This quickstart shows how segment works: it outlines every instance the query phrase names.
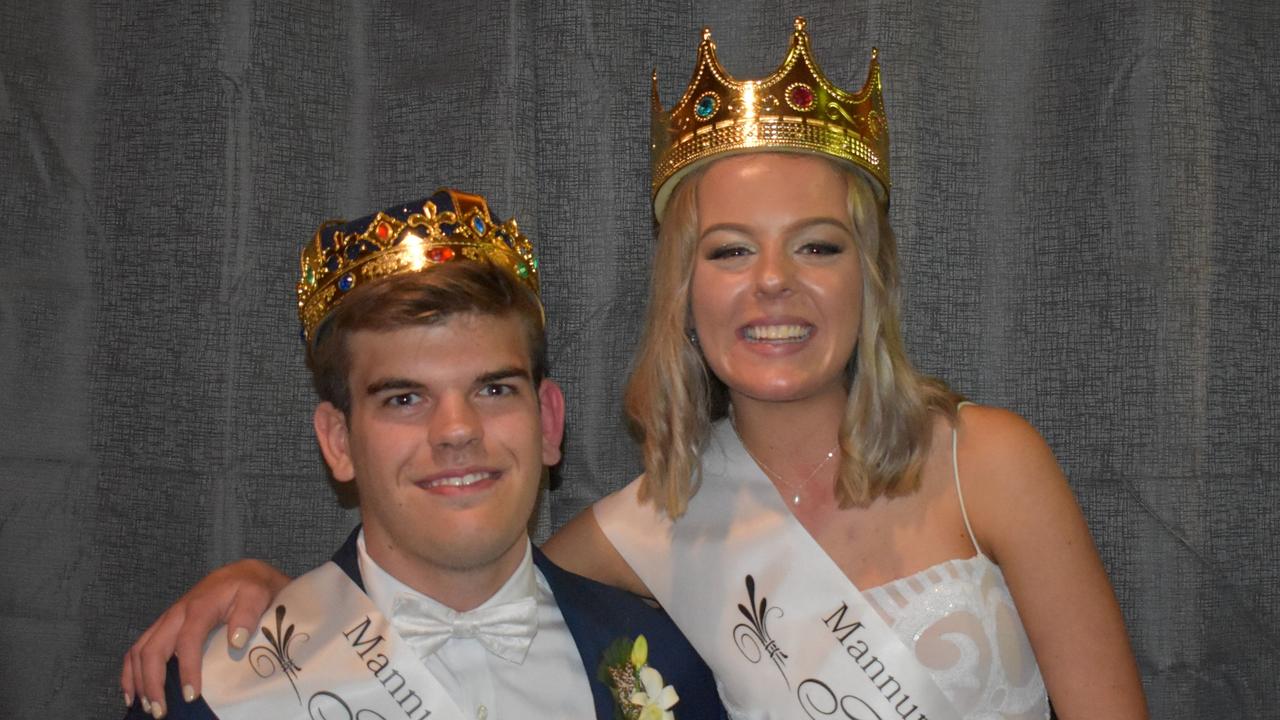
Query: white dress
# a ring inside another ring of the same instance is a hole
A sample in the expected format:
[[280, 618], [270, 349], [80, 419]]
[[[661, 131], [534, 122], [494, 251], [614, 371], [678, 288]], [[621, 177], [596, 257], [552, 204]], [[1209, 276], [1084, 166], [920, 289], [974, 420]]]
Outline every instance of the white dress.
[[[674, 523], [652, 505], [637, 500], [638, 480], [596, 504], [594, 512], [602, 530], [689, 637], [716, 674], [724, 702], [733, 718], [802, 718], [784, 692], [765, 693], [766, 675], [744, 679], [741, 660], [721, 637], [703, 627], [718, 622], [729, 592], [708, 582], [705, 556], [710, 545], [730, 555], [736, 539], [752, 532], [739, 517], [751, 502], [708, 491], [707, 481], [715, 482], [708, 457], [722, 456], [728, 459], [721, 466], [741, 475], [721, 482], [755, 486], [756, 492], [772, 494], [764, 516], [753, 506], [750, 525], [768, 527], [767, 533], [804, 533], [771, 545], [786, 545], [763, 563], [771, 567], [782, 565], [791, 578], [824, 572], [805, 552], [820, 551], [751, 459], [727, 421], [716, 424], [704, 461], [704, 486], [690, 503], [690, 513]], [[952, 560], [860, 593], [931, 676], [934, 683], [963, 720], [1042, 720], [1049, 717], [1047, 696], [1038, 665], [1000, 569], [979, 550], [975, 539], [976, 556]], [[727, 517], [724, 527], [689, 528], [689, 518]], [[713, 512], [695, 513], [694, 508], [705, 493], [718, 504]], [[956, 470], [955, 475], [964, 521], [969, 526]], [[688, 611], [683, 606], [705, 602], [707, 606]], [[736, 578], [725, 577], [725, 585], [740, 587]], [[854, 589], [843, 574], [836, 582]], [[689, 592], [689, 585], [700, 585], [705, 591]]]

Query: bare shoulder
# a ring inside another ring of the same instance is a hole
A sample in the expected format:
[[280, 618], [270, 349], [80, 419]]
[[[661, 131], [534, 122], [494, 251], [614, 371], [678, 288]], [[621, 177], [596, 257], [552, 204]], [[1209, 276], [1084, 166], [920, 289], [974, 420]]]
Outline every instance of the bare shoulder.
[[957, 428], [960, 469], [967, 489], [971, 483], [1001, 492], [1033, 491], [1036, 485], [1056, 484], [1065, 482], [1053, 453], [1040, 433], [1026, 419], [1012, 411], [996, 407], [967, 404], [961, 411]]
[[983, 551], [1001, 568], [1040, 667], [1058, 716], [1067, 720], [1078, 718], [1146, 718], [1142, 689], [1118, 605], [1074, 495], [1046, 442], [1031, 424], [1014, 412], [984, 406], [967, 406], [961, 411], [957, 429], [957, 465], [964, 503]]
[[1017, 413], [1003, 408], [970, 404], [963, 407], [960, 412], [958, 427], [960, 442], [977, 459], [988, 461], [1002, 460], [1012, 463], [1035, 462], [1047, 459], [1052, 460], [1052, 454], [1043, 438], [1033, 425]]
[[1079, 512], [1074, 496], [1050, 448], [1038, 431], [1026, 420], [1015, 412], [996, 407], [968, 405], [961, 410], [957, 427], [956, 469], [959, 474], [965, 504], [982, 548], [998, 562], [1013, 544], [1027, 541], [1027, 533], [1049, 518], [1071, 518], [1073, 523]]
[[592, 507], [588, 507], [555, 532], [542, 547], [547, 556], [559, 566], [576, 574], [641, 595], [651, 596], [647, 588], [608, 539], [597, 521]]

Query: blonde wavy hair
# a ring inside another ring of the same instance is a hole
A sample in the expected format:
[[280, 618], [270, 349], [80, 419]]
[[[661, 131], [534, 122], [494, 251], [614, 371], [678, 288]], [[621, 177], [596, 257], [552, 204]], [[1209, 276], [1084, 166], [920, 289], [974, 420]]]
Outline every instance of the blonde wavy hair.
[[[859, 338], [847, 368], [848, 399], [840, 430], [840, 460], [834, 488], [840, 508], [865, 507], [877, 498], [907, 495], [919, 489], [921, 468], [929, 451], [935, 412], [955, 421], [960, 397], [942, 381], [917, 372], [907, 358], [899, 326], [900, 288], [896, 240], [887, 218], [887, 203], [878, 199], [866, 176], [831, 160], [848, 182], [848, 206], [863, 276], [863, 302]], [[646, 324], [636, 361], [625, 391], [625, 407], [642, 450], [645, 473], [640, 489], [640, 499], [655, 503], [674, 519], [682, 515], [701, 481], [700, 451], [705, 447], [712, 423], [728, 414], [728, 390], [709, 369], [689, 335], [689, 298], [698, 234], [696, 189], [706, 167], [685, 177], [672, 194], [659, 230]]]

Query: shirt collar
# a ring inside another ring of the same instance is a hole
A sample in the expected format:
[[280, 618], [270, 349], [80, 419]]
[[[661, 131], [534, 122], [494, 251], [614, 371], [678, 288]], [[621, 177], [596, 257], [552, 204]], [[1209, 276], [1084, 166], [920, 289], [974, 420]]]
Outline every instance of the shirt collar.
[[[444, 608], [443, 604], [403, 583], [378, 565], [367, 553], [364, 531], [361, 527], [357, 540], [358, 558], [361, 575], [368, 595], [375, 606], [384, 616], [390, 618], [392, 605], [397, 594], [402, 593], [421, 598], [424, 602]], [[532, 560], [532, 545], [526, 536], [524, 553], [521, 561], [511, 575], [499, 589], [479, 607], [484, 607], [517, 601], [527, 597], [538, 598], [538, 580]]]

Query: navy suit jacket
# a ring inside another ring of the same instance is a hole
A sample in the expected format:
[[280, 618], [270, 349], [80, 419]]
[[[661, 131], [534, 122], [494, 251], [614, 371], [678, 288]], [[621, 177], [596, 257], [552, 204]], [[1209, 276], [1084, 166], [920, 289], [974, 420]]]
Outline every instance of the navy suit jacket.
[[[589, 680], [598, 720], [613, 720], [618, 717], [611, 691], [599, 679], [598, 670], [607, 648], [617, 639], [645, 635], [649, 646], [649, 664], [661, 673], [665, 682], [675, 688], [681, 698], [673, 710], [680, 720], [727, 720], [727, 714], [719, 700], [711, 671], [665, 613], [635, 595], [571, 573], [555, 565], [536, 546], [533, 551], [534, 562], [547, 581], [577, 646]], [[216, 720], [216, 716], [201, 697], [191, 704], [183, 701], [176, 659], [170, 659], [165, 689], [167, 717], [176, 720]], [[364, 589], [358, 563], [357, 528], [331, 559], [360, 587]], [[139, 701], [127, 711], [126, 720], [146, 720], [152, 717], [143, 711]]]

